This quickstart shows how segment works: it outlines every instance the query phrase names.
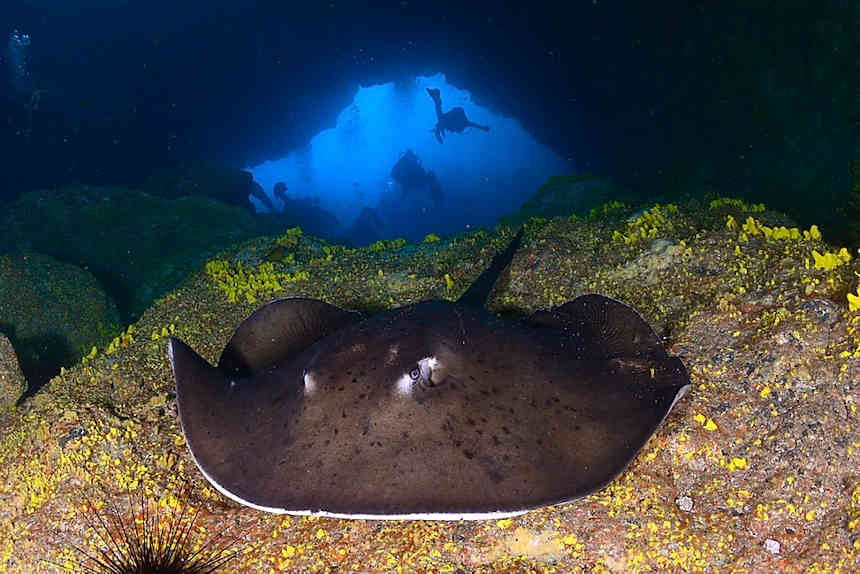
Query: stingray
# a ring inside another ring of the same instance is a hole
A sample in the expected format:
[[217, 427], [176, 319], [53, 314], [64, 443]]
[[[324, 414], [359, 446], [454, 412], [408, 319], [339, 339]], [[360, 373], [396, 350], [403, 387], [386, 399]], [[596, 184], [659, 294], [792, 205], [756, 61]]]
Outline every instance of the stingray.
[[479, 519], [505, 517], [578, 499], [603, 488], [623, 471], [690, 387], [688, 373], [679, 358], [668, 355], [658, 336], [636, 311], [617, 300], [592, 293], [520, 320], [497, 317], [483, 308], [499, 275], [510, 263], [522, 237], [522, 230], [457, 301], [427, 300], [364, 317], [317, 299], [294, 297], [272, 301], [254, 312], [238, 326], [214, 367], [183, 342], [171, 337], [168, 350], [175, 378], [178, 409], [185, 440], [200, 471], [217, 490], [239, 503], [267, 512], [375, 519]]

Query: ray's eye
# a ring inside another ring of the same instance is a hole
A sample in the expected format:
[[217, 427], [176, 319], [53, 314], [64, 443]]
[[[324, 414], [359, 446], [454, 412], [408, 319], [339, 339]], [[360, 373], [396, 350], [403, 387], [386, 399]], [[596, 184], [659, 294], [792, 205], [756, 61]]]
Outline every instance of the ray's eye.
[[419, 388], [427, 390], [433, 389], [445, 381], [446, 375], [444, 365], [439, 362], [434, 356], [429, 356], [421, 359], [408, 370], [404, 370], [397, 380], [397, 392], [402, 395], [410, 396], [417, 392]]

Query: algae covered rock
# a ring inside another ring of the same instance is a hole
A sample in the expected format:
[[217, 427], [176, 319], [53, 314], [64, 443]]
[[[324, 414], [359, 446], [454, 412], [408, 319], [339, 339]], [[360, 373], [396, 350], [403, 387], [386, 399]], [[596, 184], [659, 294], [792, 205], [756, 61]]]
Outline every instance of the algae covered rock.
[[[347, 309], [378, 310], [433, 297], [456, 298], [487, 265], [506, 240], [483, 231], [415, 246], [392, 242], [364, 249], [335, 248], [299, 234], [252, 240], [218, 253], [218, 262], [191, 275], [180, 288], [156, 301], [117, 345], [66, 371], [0, 422], [0, 569], [12, 574], [53, 571], [44, 561], [61, 562], [73, 554], [70, 544], [94, 549], [99, 541], [79, 511], [86, 484], [108, 484], [97, 501], [127, 507], [126, 498], [141, 490], [172, 514], [189, 505], [201, 508], [192, 543], [205, 531], [234, 536], [242, 552], [226, 571], [239, 573], [283, 571], [454, 572], [588, 571], [593, 572], [850, 572], [857, 561], [860, 502], [857, 414], [860, 374], [860, 311], [849, 309], [845, 293], [856, 290], [860, 262], [855, 258], [834, 269], [816, 269], [811, 251], [835, 251], [817, 233], [781, 238], [762, 223], [742, 228], [700, 206], [679, 205], [648, 241], [624, 242], [612, 234], [630, 232], [626, 219], [576, 220], [561, 218], [528, 228], [521, 248], [497, 285], [489, 306], [492, 312], [526, 314], [596, 291], [631, 304], [659, 331], [670, 353], [682, 358], [695, 384], [623, 474], [602, 490], [578, 501], [510, 518], [472, 522], [339, 520], [330, 518], [268, 514], [234, 503], [214, 490], [198, 470], [186, 446], [177, 416], [173, 377], [165, 352], [168, 335], [179, 336], [214, 363], [236, 325], [265, 300], [293, 295], [319, 298]], [[282, 248], [277, 262], [267, 258], [274, 246]]]
[[636, 280], [645, 285], [652, 285], [660, 281], [659, 273], [677, 264], [683, 253], [683, 247], [666, 239], [657, 239], [650, 243], [648, 249], [644, 251], [635, 259], [627, 263], [616, 272], [618, 280]]
[[7, 337], [0, 333], [0, 412], [6, 411], [14, 406], [18, 399], [27, 391], [27, 383], [18, 363], [17, 357], [11, 343]]
[[112, 330], [117, 330], [120, 319], [116, 306], [96, 279], [88, 272], [74, 265], [63, 263], [49, 256], [31, 252], [0, 256], [0, 331], [10, 339], [16, 350], [23, 371], [33, 390], [45, 382], [63, 366], [70, 366], [79, 360], [95, 345], [100, 345], [112, 336]]
[[248, 198], [254, 191], [254, 183], [252, 174], [246, 171], [225, 167], [213, 162], [201, 161], [183, 164], [172, 168], [162, 170], [148, 177], [142, 185], [142, 190], [150, 194], [170, 199], [187, 196], [207, 196], [222, 202], [247, 209], [252, 208]]
[[586, 213], [593, 207], [612, 201], [630, 202], [632, 197], [628, 190], [608, 180], [587, 174], [578, 175], [553, 176], [527, 201], [513, 215], [501, 218], [500, 223], [516, 227], [533, 217], [551, 218], [557, 216], [566, 216]]
[[208, 197], [185, 197], [169, 199], [130, 189], [78, 186], [66, 188], [36, 191], [24, 194], [5, 208], [0, 220], [0, 252], [26, 247], [85, 268], [98, 278], [114, 299], [124, 319], [131, 320], [144, 311], [154, 299], [177, 285], [190, 271], [203, 265], [208, 256], [227, 245], [247, 239], [260, 233], [260, 220], [247, 210], [222, 203]]

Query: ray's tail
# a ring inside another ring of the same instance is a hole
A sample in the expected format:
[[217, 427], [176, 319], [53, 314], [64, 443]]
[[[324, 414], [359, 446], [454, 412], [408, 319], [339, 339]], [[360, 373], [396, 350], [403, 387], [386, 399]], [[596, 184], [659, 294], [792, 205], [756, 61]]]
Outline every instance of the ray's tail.
[[504, 251], [495, 256], [491, 264], [470, 286], [461, 296], [456, 302], [477, 307], [484, 307], [489, 296], [499, 276], [510, 263], [519, 247], [524, 231], [522, 226], [516, 235]]

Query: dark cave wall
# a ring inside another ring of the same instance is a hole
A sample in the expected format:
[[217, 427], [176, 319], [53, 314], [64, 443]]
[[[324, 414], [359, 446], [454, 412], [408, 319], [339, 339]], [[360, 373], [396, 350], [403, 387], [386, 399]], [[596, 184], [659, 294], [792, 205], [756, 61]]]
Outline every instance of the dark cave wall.
[[724, 193], [770, 195], [776, 203], [804, 193], [839, 193], [848, 183], [848, 164], [858, 155], [860, 72], [860, 4], [844, 0], [728, 3], [715, 12], [711, 3], [666, 2], [657, 9], [647, 3], [469, 3], [374, 3], [369, 17], [366, 3], [238, 3], [217, 1], [204, 3], [134, 3], [105, 6], [98, 2], [43, 7], [41, 2], [25, 3], [13, 19], [33, 35], [33, 70], [43, 94], [28, 141], [19, 134], [29, 120], [21, 97], [4, 91], [7, 129], [0, 132], [7, 165], [0, 176], [6, 198], [28, 189], [78, 181], [89, 183], [138, 183], [157, 168], [175, 162], [208, 158], [238, 167], [282, 155], [332, 123], [358, 86], [443, 70], [454, 84], [471, 90], [477, 102], [519, 119], [529, 131], [580, 169], [601, 172], [648, 192], [714, 189]]
[[[16, 19], [33, 37], [33, 70], [43, 94], [39, 108], [32, 116], [32, 135], [26, 142], [20, 134], [29, 121], [23, 96], [6, 100], [9, 130], [3, 133], [14, 169], [6, 170], [7, 193], [73, 181], [92, 183], [135, 183], [155, 168], [173, 162], [204, 157], [239, 166], [282, 155], [333, 123], [338, 111], [348, 102], [356, 86], [444, 70], [457, 85], [471, 89], [479, 102], [520, 119], [531, 133], [580, 165], [600, 157], [600, 119], [604, 114], [589, 110], [589, 98], [606, 84], [593, 76], [617, 73], [618, 65], [595, 61], [587, 46], [606, 40], [598, 28], [617, 32], [623, 19], [611, 11], [584, 11], [568, 21], [542, 13], [540, 8], [472, 5], [469, 12], [459, 3], [391, 3], [368, 18], [363, 3], [305, 3], [299, 9], [263, 4], [258, 10], [217, 2], [193, 9], [184, 2], [163, 13], [151, 3], [148, 11], [130, 4], [125, 11], [80, 10], [49, 16], [35, 8]], [[603, 60], [625, 57], [610, 40]]]

